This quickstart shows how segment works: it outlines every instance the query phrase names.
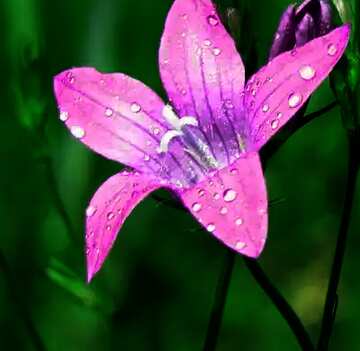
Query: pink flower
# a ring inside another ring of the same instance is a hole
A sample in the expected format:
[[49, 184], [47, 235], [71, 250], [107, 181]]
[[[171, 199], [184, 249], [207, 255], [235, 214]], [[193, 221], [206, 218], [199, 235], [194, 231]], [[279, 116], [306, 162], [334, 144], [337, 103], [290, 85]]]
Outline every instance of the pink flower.
[[263, 67], [244, 85], [244, 67], [233, 41], [224, 28], [210, 0], [176, 0], [169, 12], [160, 45], [159, 62], [161, 77], [168, 94], [170, 103], [166, 104], [151, 90], [139, 81], [120, 73], [108, 74], [100, 73], [93, 68], [74, 68], [61, 73], [54, 78], [54, 88], [62, 120], [74, 136], [95, 151], [106, 157], [131, 167], [133, 171], [124, 171], [113, 176], [100, 186], [86, 210], [86, 251], [89, 282], [101, 267], [124, 221], [136, 205], [154, 190], [164, 187], [177, 194], [196, 219], [214, 236], [233, 250], [250, 257], [258, 257], [264, 246], [267, 233], [267, 194], [258, 151], [296, 112], [325, 78], [343, 54], [349, 38], [349, 26], [345, 25], [296, 49], [278, 56]]

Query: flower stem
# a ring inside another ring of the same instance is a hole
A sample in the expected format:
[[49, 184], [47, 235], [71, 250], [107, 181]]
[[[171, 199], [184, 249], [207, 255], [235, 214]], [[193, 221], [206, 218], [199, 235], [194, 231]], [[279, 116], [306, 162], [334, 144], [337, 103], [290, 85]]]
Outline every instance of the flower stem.
[[222, 320], [224, 308], [232, 273], [234, 267], [236, 255], [231, 251], [228, 248], [225, 256], [224, 265], [219, 276], [216, 290], [215, 295], [214, 303], [212, 309], [209, 321], [205, 342], [203, 347], [203, 351], [214, 351], [216, 348]]
[[31, 318], [27, 312], [27, 310], [22, 302], [14, 281], [12, 277], [11, 271], [5, 256], [0, 249], [0, 271], [2, 271], [4, 275], [5, 280], [9, 288], [9, 290], [14, 305], [22, 319], [27, 329], [30, 339], [33, 344], [35, 349], [39, 351], [46, 351], [46, 348], [42, 340], [35, 327]]
[[359, 133], [350, 133], [348, 139], [349, 148], [347, 182], [346, 186], [344, 202], [336, 246], [332, 267], [329, 280], [327, 293], [325, 302], [320, 334], [317, 350], [320, 351], [327, 351], [336, 315], [336, 310], [338, 302], [338, 295], [337, 291], [340, 279], [346, 246], [354, 199], [357, 178], [360, 164], [360, 160], [358, 152], [359, 148]]
[[276, 307], [282, 316], [286, 321], [296, 338], [302, 350], [307, 351], [311, 351], [315, 349], [311, 340], [305, 328], [300, 319], [292, 308], [278, 290], [274, 287], [269, 279], [264, 272], [259, 264], [256, 260], [245, 257], [243, 257], [246, 266], [250, 272], [253, 277], [273, 303]]

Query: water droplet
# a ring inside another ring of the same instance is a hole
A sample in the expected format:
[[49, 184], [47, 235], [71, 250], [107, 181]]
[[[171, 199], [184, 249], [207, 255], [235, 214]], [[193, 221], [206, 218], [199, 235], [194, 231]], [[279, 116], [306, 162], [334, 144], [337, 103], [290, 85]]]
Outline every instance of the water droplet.
[[266, 213], [266, 209], [262, 208], [259, 208], [258, 211], [259, 214], [262, 215]]
[[220, 212], [220, 214], [224, 215], [228, 213], [228, 209], [225, 207], [221, 207]]
[[293, 56], [295, 56], [297, 54], [297, 50], [296, 49], [292, 49], [294, 50], [291, 50], [290, 54]]
[[109, 212], [107, 215], [107, 219], [110, 220], [114, 218], [114, 213], [113, 212]]
[[214, 193], [213, 198], [216, 200], [220, 199], [220, 194], [218, 193]]
[[282, 117], [282, 113], [281, 112], [277, 112], [276, 116], [278, 117], [276, 118], [281, 118]]
[[186, 35], [186, 32], [182, 32], [181, 35], [183, 37], [187, 36]]
[[206, 229], [210, 232], [213, 232], [215, 229], [215, 225], [213, 223], [209, 223], [211, 224], [208, 224]]
[[210, 40], [206, 39], [207, 40], [204, 40], [203, 44], [204, 42], [204, 46], [208, 47], [212, 45], [212, 42]]
[[254, 96], [256, 95], [256, 89], [252, 89], [251, 91], [251, 95]]
[[146, 154], [144, 156], [144, 161], [149, 161], [150, 160], [150, 156]]
[[303, 78], [305, 80], [310, 80], [314, 78], [316, 72], [314, 68], [309, 65], [305, 65], [300, 68], [299, 73], [302, 79]]
[[233, 176], [234, 175], [238, 173], [238, 170], [235, 168], [234, 168], [230, 170], [230, 172]]
[[113, 228], [109, 225], [107, 225], [106, 228], [107, 231], [111, 231], [111, 228]]
[[289, 95], [288, 102], [289, 107], [293, 108], [298, 106], [302, 101], [302, 95], [295, 93], [293, 93]]
[[71, 132], [74, 137], [79, 138], [79, 139], [84, 137], [85, 136], [85, 132], [84, 129], [79, 126], [72, 126], [70, 129]]
[[136, 104], [135, 102], [131, 104], [130, 108], [131, 112], [136, 113], [140, 112], [141, 111], [141, 107], [137, 102]]
[[235, 224], [238, 226], [239, 226], [243, 224], [243, 219], [241, 218], [239, 218], [235, 220]]
[[207, 18], [208, 23], [212, 26], [217, 26], [219, 22], [219, 21], [216, 16], [213, 15], [209, 15]]
[[72, 72], [68, 72], [66, 76], [66, 77], [71, 85], [72, 84], [75, 82], [75, 78]]
[[221, 49], [219, 48], [214, 48], [213, 51], [212, 51], [215, 56], [217, 56], [221, 54]]
[[269, 105], [268, 104], [264, 104], [262, 108], [263, 113], [264, 112], [268, 112], [269, 110]]
[[225, 190], [223, 197], [224, 195], [224, 201], [227, 202], [231, 202], [235, 200], [237, 196], [237, 192], [235, 190], [231, 189], [226, 189], [228, 190]]
[[226, 108], [231, 109], [235, 108], [234, 107], [234, 106], [231, 100], [225, 100], [224, 104]]
[[154, 128], [153, 130], [153, 134], [156, 135], [158, 135], [160, 133], [160, 129], [158, 128]]
[[86, 210], [86, 216], [89, 217], [90, 217], [95, 214], [95, 213], [97, 209], [95, 206], [91, 206], [91, 204]]
[[333, 56], [337, 53], [337, 46], [334, 44], [329, 44], [327, 48], [327, 51], [328, 55]]
[[64, 122], [68, 120], [69, 117], [68, 112], [62, 111], [61, 111], [59, 116], [60, 120]]
[[246, 243], [239, 241], [235, 244], [235, 249], [240, 250], [244, 249], [247, 245], [246, 244]]
[[275, 40], [278, 40], [280, 38], [280, 34], [277, 32], [275, 36]]
[[280, 122], [276, 119], [271, 122], [271, 127], [272, 129], [276, 129], [278, 127], [279, 123]]
[[107, 117], [111, 117], [113, 114], [113, 110], [110, 108], [106, 108], [105, 112], [105, 116]]
[[200, 189], [198, 192], [198, 195], [201, 197], [205, 195], [205, 190], [204, 189]]
[[192, 210], [195, 212], [199, 212], [201, 210], [202, 206], [200, 203], [194, 203], [192, 206]]
[[184, 89], [182, 89], [181, 92], [182, 95], [186, 95], [187, 91]]

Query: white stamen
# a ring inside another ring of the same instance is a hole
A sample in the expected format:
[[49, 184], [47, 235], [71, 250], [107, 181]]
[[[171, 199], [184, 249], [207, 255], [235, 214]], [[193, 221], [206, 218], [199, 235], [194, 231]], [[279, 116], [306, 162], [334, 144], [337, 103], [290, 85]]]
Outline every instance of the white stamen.
[[163, 116], [166, 120], [175, 130], [179, 131], [181, 130], [181, 126], [180, 119], [176, 114], [173, 109], [170, 105], [165, 105], [162, 112]]
[[159, 154], [160, 153], [163, 153], [168, 151], [168, 147], [171, 140], [176, 137], [181, 136], [184, 134], [180, 131], [176, 130], [168, 130], [162, 137], [160, 143], [160, 145], [157, 150]]
[[187, 125], [194, 126], [194, 127], [198, 127], [198, 122], [196, 118], [191, 116], [185, 116], [180, 119], [180, 128], [182, 128]]

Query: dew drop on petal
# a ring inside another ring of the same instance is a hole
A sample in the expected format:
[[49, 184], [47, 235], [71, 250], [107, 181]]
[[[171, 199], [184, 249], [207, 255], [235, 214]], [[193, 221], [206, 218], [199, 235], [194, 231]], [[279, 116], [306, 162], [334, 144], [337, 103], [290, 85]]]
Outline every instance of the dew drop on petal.
[[153, 130], [153, 134], [156, 135], [158, 135], [160, 133], [160, 129], [158, 128], [154, 128]]
[[228, 209], [225, 207], [221, 207], [220, 210], [220, 214], [224, 215], [228, 213]]
[[66, 79], [67, 77], [69, 83], [72, 84], [75, 82], [75, 78], [72, 72], [68, 72], [66, 76]]
[[263, 113], [264, 112], [268, 112], [269, 110], [269, 105], [268, 104], [264, 104], [262, 108]]
[[225, 100], [224, 104], [226, 108], [231, 109], [235, 108], [234, 107], [234, 106], [231, 100], [229, 99], [227, 100]]
[[238, 173], [238, 170], [235, 168], [234, 168], [230, 170], [230, 172], [233, 176], [234, 175]]
[[282, 117], [282, 113], [281, 112], [277, 112], [276, 116], [278, 117], [276, 118], [281, 118]]
[[113, 110], [110, 108], [106, 108], [105, 111], [105, 116], [107, 117], [111, 117], [113, 114]]
[[109, 212], [107, 215], [107, 219], [110, 220], [114, 218], [114, 213], [113, 212]]
[[333, 56], [337, 53], [337, 48], [335, 44], [329, 44], [327, 48], [327, 51], [328, 55]]
[[299, 73], [302, 79], [306, 80], [310, 80], [314, 78], [316, 73], [315, 69], [309, 65], [304, 65], [299, 69]]
[[208, 47], [212, 45], [212, 42], [210, 40], [206, 39], [207, 40], [204, 40], [203, 44], [204, 42], [204, 46]]
[[301, 95], [296, 93], [293, 93], [289, 95], [288, 102], [289, 107], [294, 108], [298, 106], [302, 101], [302, 97]]
[[246, 243], [242, 242], [243, 241], [238, 241], [235, 245], [235, 249], [240, 250], [244, 249], [246, 247]]
[[215, 56], [217, 56], [221, 54], [221, 49], [217, 48], [214, 48], [212, 51]]
[[220, 194], [218, 193], [214, 193], [213, 198], [216, 200], [220, 199]]
[[226, 189], [228, 190], [225, 190], [223, 195], [224, 197], [224, 201], [227, 202], [231, 202], [235, 200], [237, 196], [237, 192], [235, 190], [231, 189]]
[[210, 232], [213, 232], [215, 229], [215, 225], [213, 223], [209, 223], [211, 224], [208, 224], [206, 229]]
[[198, 195], [201, 197], [205, 195], [205, 190], [204, 189], [200, 189], [198, 192]]
[[199, 212], [201, 210], [202, 206], [201, 204], [196, 202], [196, 204], [195, 202], [192, 206], [192, 210], [195, 212]]
[[276, 129], [278, 127], [279, 123], [279, 121], [275, 119], [275, 121], [274, 119], [271, 123], [271, 127], [272, 129]]
[[107, 225], [106, 228], [107, 231], [111, 231], [111, 226], [109, 225]]
[[130, 108], [131, 112], [136, 113], [140, 112], [141, 110], [141, 106], [137, 103], [135, 102], [131, 104]]
[[64, 122], [68, 120], [69, 117], [68, 112], [64, 111], [61, 111], [59, 116], [60, 120]]
[[79, 126], [72, 126], [70, 129], [71, 132], [73, 136], [79, 139], [84, 137], [85, 136], [85, 132], [84, 129]]
[[97, 208], [95, 206], [91, 206], [91, 205], [87, 207], [86, 212], [86, 216], [89, 217], [93, 216], [96, 212]]
[[216, 16], [213, 15], [209, 15], [207, 18], [208, 23], [212, 26], [217, 26], [219, 22], [219, 21]]
[[242, 218], [238, 218], [235, 220], [235, 224], [238, 226], [242, 225], [243, 223], [243, 219]]
[[150, 156], [146, 154], [144, 156], [144, 161], [149, 161], [150, 160]]

